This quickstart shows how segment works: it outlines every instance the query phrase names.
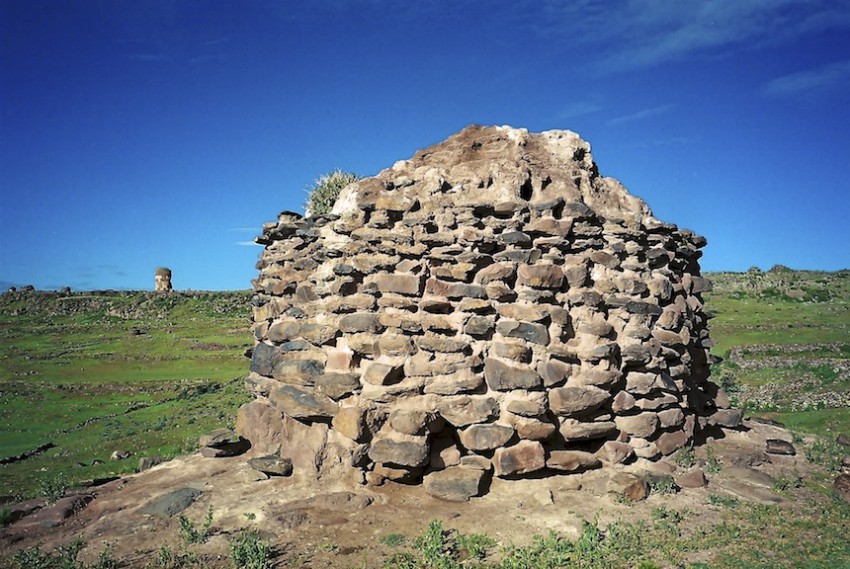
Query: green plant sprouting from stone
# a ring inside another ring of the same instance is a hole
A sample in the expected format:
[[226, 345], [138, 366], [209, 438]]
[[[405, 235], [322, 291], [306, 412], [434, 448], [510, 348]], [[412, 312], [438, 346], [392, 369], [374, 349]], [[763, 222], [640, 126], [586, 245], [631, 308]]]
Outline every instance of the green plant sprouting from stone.
[[318, 178], [313, 185], [308, 191], [308, 196], [304, 206], [308, 217], [314, 217], [324, 215], [331, 211], [342, 189], [360, 178], [356, 174], [338, 169], [334, 169], [333, 171]]

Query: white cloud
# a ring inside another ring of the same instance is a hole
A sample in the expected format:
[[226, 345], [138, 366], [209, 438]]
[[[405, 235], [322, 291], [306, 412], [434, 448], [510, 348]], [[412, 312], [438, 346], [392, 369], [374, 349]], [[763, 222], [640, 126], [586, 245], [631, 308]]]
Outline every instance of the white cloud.
[[664, 114], [668, 112], [676, 106], [672, 104], [667, 104], [659, 106], [645, 109], [623, 116], [612, 119], [606, 123], [610, 126], [614, 126], [636, 121]]
[[602, 110], [602, 107], [598, 104], [587, 101], [577, 101], [568, 105], [559, 112], [557, 116], [560, 119], [569, 119], [594, 113]]
[[252, 241], [239, 241], [235, 243], [237, 244], [235, 245], [244, 246], [255, 247], [260, 245]]
[[845, 85], [850, 84], [850, 59], [827, 64], [817, 68], [798, 72], [778, 77], [768, 82], [765, 88], [765, 94], [780, 96], [800, 94], [798, 93], [820, 91], [838, 85]]
[[801, 37], [830, 30], [850, 28], [850, 12], [847, 1], [807, 0], [742, 0], [686, 1], [630, 0], [615, 5], [597, 0], [575, 0], [567, 3], [551, 2], [546, 8], [546, 23], [535, 27], [553, 39], [593, 47], [600, 54], [594, 65], [597, 70], [610, 72], [620, 70], [645, 68], [672, 61], [679, 61], [697, 56], [710, 57], [722, 56], [731, 48], [747, 47], [755, 49], [770, 45], [782, 44]]

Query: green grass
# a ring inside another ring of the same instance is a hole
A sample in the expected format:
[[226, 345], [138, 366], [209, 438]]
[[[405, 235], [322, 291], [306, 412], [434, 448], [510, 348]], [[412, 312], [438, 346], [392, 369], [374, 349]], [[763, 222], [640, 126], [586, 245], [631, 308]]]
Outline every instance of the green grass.
[[[62, 295], [52, 293], [0, 295], [0, 458], [14, 456], [51, 442], [57, 446], [27, 461], [0, 466], [0, 493], [23, 496], [37, 495], [38, 485], [32, 473], [45, 469], [48, 474], [66, 476], [71, 483], [132, 471], [142, 456], [171, 456], [193, 449], [199, 434], [233, 423], [238, 406], [249, 399], [241, 380], [249, 365], [241, 353], [252, 344], [249, 330], [250, 292], [162, 294], [135, 292], [105, 293]], [[116, 462], [108, 461], [113, 450], [131, 451], [132, 457]]]

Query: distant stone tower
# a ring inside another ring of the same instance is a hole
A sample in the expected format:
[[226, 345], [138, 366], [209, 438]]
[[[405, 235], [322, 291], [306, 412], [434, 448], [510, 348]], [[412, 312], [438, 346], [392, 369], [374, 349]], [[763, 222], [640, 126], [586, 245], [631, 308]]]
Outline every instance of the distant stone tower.
[[155, 292], [167, 292], [172, 290], [172, 286], [171, 279], [172, 273], [170, 269], [162, 267], [158, 267], [155, 271]]

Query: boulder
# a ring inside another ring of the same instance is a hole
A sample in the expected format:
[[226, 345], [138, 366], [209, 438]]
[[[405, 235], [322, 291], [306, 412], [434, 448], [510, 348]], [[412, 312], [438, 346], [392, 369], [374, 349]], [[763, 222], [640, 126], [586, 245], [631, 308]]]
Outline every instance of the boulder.
[[485, 474], [484, 470], [456, 466], [433, 472], [424, 477], [423, 482], [426, 493], [437, 498], [449, 501], [467, 501], [472, 497], [480, 495], [482, 491], [482, 484]]

